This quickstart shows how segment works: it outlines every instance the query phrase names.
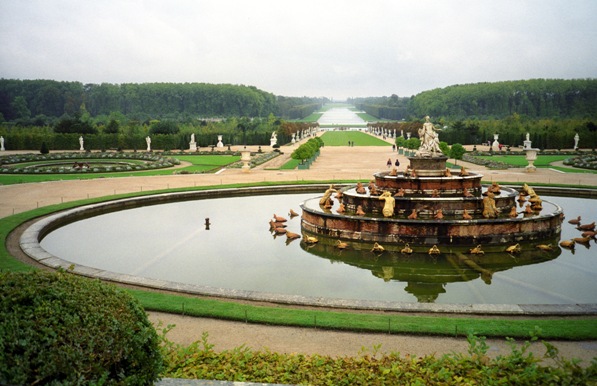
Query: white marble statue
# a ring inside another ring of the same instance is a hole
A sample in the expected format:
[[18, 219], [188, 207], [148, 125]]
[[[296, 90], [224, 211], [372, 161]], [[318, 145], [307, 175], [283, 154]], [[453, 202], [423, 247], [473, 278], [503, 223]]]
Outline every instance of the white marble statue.
[[84, 151], [84, 140], [82, 136], [80, 136], [79, 139], [80, 149], [78, 150], [83, 151]]
[[272, 135], [270, 139], [270, 146], [274, 147], [277, 143], [277, 136], [276, 132], [272, 132]]
[[218, 135], [217, 138], [218, 136], [218, 141], [216, 145], [216, 147], [220, 148], [224, 147], [224, 145], [222, 141], [222, 139], [223, 135]]
[[574, 150], [577, 150], [578, 149], [579, 135], [577, 132], [574, 137]]
[[5, 141], [3, 136], [0, 136], [0, 151], [5, 151], [4, 141]]
[[419, 152], [424, 153], [442, 153], [439, 144], [439, 139], [437, 133], [438, 129], [434, 127], [430, 120], [429, 116], [425, 116], [425, 122], [422, 127], [418, 131], [419, 137], [421, 141], [421, 144], [419, 148]]
[[191, 139], [189, 143], [189, 150], [194, 151], [198, 150], [197, 149], [197, 145], [195, 139], [195, 135], [193, 132], [191, 135]]
[[147, 150], [148, 152], [151, 151], [151, 139], [148, 135], [145, 139], [146, 141], [147, 147], [146, 151]]

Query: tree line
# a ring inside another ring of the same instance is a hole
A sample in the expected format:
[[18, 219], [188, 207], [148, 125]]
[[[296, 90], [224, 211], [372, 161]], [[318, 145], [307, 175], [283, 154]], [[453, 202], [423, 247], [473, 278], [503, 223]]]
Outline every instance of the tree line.
[[289, 119], [301, 118], [310, 114], [321, 106], [323, 99], [301, 97], [279, 97], [251, 86], [223, 84], [187, 83], [167, 83], [83, 84], [79, 82], [70, 82], [47, 80], [26, 80], [0, 79], [0, 122], [7, 121], [22, 125], [36, 125], [53, 124], [57, 118], [68, 116], [72, 117], [80, 111], [82, 106], [91, 117], [100, 121], [111, 114], [118, 113], [128, 118], [144, 122], [153, 119], [169, 119], [181, 122], [199, 118], [253, 117], [266, 117], [271, 114]]
[[402, 120], [412, 120], [428, 115], [436, 119], [501, 119], [516, 114], [533, 119], [548, 118], [597, 118], [597, 79], [532, 79], [527, 80], [457, 85], [422, 92], [409, 98], [393, 95], [389, 97], [367, 98], [357, 98], [348, 101], [366, 112], [381, 119]]

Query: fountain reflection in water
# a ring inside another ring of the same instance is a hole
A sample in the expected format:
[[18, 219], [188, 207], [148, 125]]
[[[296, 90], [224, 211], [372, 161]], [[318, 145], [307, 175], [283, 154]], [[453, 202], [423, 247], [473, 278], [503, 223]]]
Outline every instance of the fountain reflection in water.
[[[438, 303], [592, 303], [597, 292], [597, 267], [592, 256], [593, 241], [588, 247], [578, 246], [575, 253], [555, 247], [553, 252], [541, 251], [530, 245], [522, 244], [522, 253], [514, 255], [488, 251], [482, 256], [467, 256], [481, 268], [493, 272], [490, 286], [478, 270], [461, 261], [458, 252], [466, 253], [466, 248], [443, 249], [440, 256], [429, 256], [423, 247], [413, 245], [414, 253], [406, 256], [400, 253], [401, 245], [388, 246], [382, 255], [372, 254], [370, 244], [349, 241], [347, 249], [340, 251], [333, 247], [334, 239], [318, 236], [320, 242], [308, 247], [301, 239], [288, 242], [286, 237], [271, 235], [268, 222], [274, 212], [283, 215], [303, 202], [317, 199], [317, 193], [235, 197], [177, 202], [135, 208], [100, 215], [66, 225], [49, 233], [42, 241], [42, 247], [57, 256], [74, 263], [116, 272], [175, 282], [243, 290], [332, 298], [414, 302], [433, 300]], [[551, 201], [561, 203], [571, 214], [582, 213], [584, 218], [597, 218], [597, 209], [592, 200], [556, 197], [545, 197]], [[567, 222], [562, 228], [562, 239], [577, 237], [579, 232]], [[301, 234], [299, 217], [291, 219], [288, 215], [288, 230]], [[211, 225], [209, 231], [205, 230], [204, 221], [209, 216]]]

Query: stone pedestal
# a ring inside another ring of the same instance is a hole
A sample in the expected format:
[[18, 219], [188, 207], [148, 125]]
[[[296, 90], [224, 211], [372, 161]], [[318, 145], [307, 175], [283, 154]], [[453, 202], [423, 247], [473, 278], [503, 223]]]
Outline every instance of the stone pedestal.
[[189, 150], [192, 151], [197, 151], [197, 146], [196, 142], [190, 142], [189, 145]]
[[526, 171], [529, 172], [534, 172], [536, 171], [536, 167], [534, 166], [534, 162], [537, 158], [537, 151], [540, 149], [527, 148], [525, 142], [525, 146], [524, 150], [526, 153], [526, 160], [528, 161], [528, 165], [526, 167]]
[[423, 156], [407, 157], [410, 161], [410, 165], [411, 169], [415, 170], [416, 175], [423, 177], [426, 176], [444, 176], [446, 168], [446, 162], [448, 158], [442, 155], [443, 156], [439, 156], [421, 157]]
[[246, 173], [250, 172], [251, 166], [250, 168], [250, 164], [251, 156], [250, 151], [241, 151], [241, 161], [243, 162], [242, 171]]

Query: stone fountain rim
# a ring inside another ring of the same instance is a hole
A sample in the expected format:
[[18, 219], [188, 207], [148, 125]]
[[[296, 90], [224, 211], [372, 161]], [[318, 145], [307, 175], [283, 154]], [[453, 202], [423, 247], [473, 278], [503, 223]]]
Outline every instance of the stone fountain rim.
[[[57, 227], [84, 217], [87, 211], [108, 211], [117, 207], [121, 210], [140, 205], [144, 201], [156, 203], [170, 202], [174, 199], [183, 200], [194, 198], [209, 198], [230, 197], [231, 193], [237, 196], [256, 194], [308, 193], [326, 189], [330, 184], [314, 184], [310, 185], [288, 185], [226, 189], [212, 189], [188, 192], [176, 192], [120, 199], [99, 203], [85, 205], [57, 212], [36, 220], [21, 233], [19, 240], [20, 248], [26, 255], [43, 265], [55, 270], [61, 269], [81, 276], [154, 290], [243, 301], [264, 302], [278, 304], [352, 310], [398, 312], [418, 312], [448, 314], [511, 315], [545, 316], [582, 315], [597, 315], [597, 304], [455, 304], [419, 303], [313, 297], [231, 289], [180, 283], [157, 279], [153, 279], [118, 273], [72, 263], [51, 254], [43, 249], [39, 243], [46, 235]], [[579, 190], [570, 188], [566, 193], [570, 194]], [[345, 184], [333, 184], [339, 186]]]

